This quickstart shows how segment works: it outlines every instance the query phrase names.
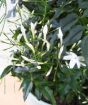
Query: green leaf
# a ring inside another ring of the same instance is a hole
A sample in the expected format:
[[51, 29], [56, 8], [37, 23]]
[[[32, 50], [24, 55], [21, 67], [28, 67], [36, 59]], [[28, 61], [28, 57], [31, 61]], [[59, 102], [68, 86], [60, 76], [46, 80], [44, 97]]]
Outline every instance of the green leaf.
[[88, 67], [88, 36], [85, 36], [83, 40], [82, 41], [82, 53], [85, 59], [85, 60]]
[[24, 100], [26, 100], [29, 94], [30, 91], [31, 93], [33, 86], [33, 82], [25, 81], [23, 85], [23, 94]]
[[60, 84], [58, 90], [59, 88], [59, 92], [61, 96], [65, 96], [66, 95], [70, 92], [70, 88], [71, 88], [69, 84], [67, 84], [63, 83], [65, 84]]
[[36, 88], [35, 90], [35, 94], [39, 100], [41, 99], [42, 95], [42, 94], [39, 89]]
[[51, 34], [50, 44], [53, 45], [55, 42], [57, 38], [57, 32], [54, 32], [56, 33]]
[[78, 0], [79, 7], [83, 9], [84, 9], [88, 8], [88, 1], [82, 0]]
[[77, 22], [77, 18], [78, 16], [74, 13], [72, 13], [68, 15], [64, 18], [60, 20], [60, 24], [61, 28], [65, 31], [67, 31]]
[[60, 8], [57, 8], [53, 17], [55, 19], [59, 17], [59, 16], [65, 11]]
[[67, 36], [64, 40], [64, 42], [63, 40], [64, 45], [69, 45], [74, 43], [78, 41], [78, 39], [79, 41], [82, 36], [83, 31], [83, 27], [80, 25], [78, 25], [76, 26], [70, 30], [69, 34]]
[[43, 96], [51, 102], [52, 102], [52, 105], [56, 105], [56, 102], [54, 97], [53, 92], [49, 87], [44, 87], [46, 88], [42, 89]]
[[10, 65], [6, 67], [2, 73], [0, 77], [1, 78], [5, 77], [12, 69], [12, 65]]
[[88, 9], [86, 9], [83, 14], [84, 17], [88, 17]]
[[13, 37], [16, 41], [18, 36], [21, 32], [20, 29], [20, 28], [18, 28], [13, 35], [12, 39]]
[[57, 20], [53, 19], [51, 21], [52, 28], [58, 28], [59, 26], [59, 22]]

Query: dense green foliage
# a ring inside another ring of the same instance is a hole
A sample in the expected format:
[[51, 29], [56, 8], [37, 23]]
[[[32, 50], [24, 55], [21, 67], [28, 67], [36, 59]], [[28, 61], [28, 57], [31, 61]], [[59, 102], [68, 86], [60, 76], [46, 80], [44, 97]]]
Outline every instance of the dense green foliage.
[[74, 102], [77, 100], [78, 105], [88, 104], [88, 94], [84, 91], [88, 91], [88, 85], [87, 87], [88, 77], [88, 72], [87, 68], [88, 62], [88, 24], [88, 0], [31, 0], [27, 1], [19, 1], [19, 5], [21, 9], [24, 6], [30, 11], [32, 15], [27, 21], [22, 23], [20, 27], [13, 33], [13, 39], [14, 45], [18, 46], [17, 47], [17, 50], [13, 52], [13, 57], [12, 61], [13, 65], [8, 66], [4, 71], [2, 74], [1, 78], [8, 74], [10, 71], [12, 75], [17, 77], [22, 81], [21, 88], [23, 88], [24, 95], [24, 99], [26, 99], [28, 95], [29, 92], [31, 92], [35, 95], [36, 95], [38, 99], [41, 99], [50, 103], [53, 105], [57, 105], [56, 103], [56, 99], [61, 102], [62, 100], [63, 105], [67, 104], [70, 105], [76, 105]]

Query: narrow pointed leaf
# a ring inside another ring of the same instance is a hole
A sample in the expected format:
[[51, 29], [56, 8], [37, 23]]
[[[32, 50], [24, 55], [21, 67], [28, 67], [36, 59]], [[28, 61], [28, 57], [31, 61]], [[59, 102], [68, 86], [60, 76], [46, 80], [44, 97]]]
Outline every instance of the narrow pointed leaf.
[[78, 39], [79, 41], [82, 36], [83, 31], [83, 27], [80, 25], [78, 25], [76, 26], [70, 30], [69, 34], [67, 36], [64, 40], [64, 42], [63, 40], [64, 45], [69, 45], [74, 43], [78, 41]]
[[84, 37], [84, 39], [82, 41], [82, 52], [83, 56], [85, 59], [87, 65], [88, 67], [88, 36]]
[[43, 95], [50, 101], [52, 102], [52, 105], [56, 105], [56, 102], [54, 97], [53, 92], [49, 87], [45, 87], [42, 91]]
[[73, 13], [72, 13], [68, 15], [64, 18], [60, 20], [60, 25], [64, 31], [68, 31], [77, 21], [77, 15]]
[[0, 77], [1, 78], [5, 77], [9, 72], [10, 74], [10, 72], [12, 69], [12, 65], [10, 65], [6, 67], [2, 73]]

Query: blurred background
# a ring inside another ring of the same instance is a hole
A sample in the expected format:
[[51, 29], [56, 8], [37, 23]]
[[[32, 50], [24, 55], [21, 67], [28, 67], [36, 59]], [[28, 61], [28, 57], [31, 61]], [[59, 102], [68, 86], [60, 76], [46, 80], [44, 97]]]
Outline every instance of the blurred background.
[[[9, 49], [8, 48], [12, 47], [8, 44], [7, 44], [3, 42], [8, 42], [8, 38], [9, 36], [10, 39], [11, 37], [11, 32], [10, 27], [13, 31], [16, 27], [17, 26], [10, 21], [14, 21], [14, 22], [19, 18], [17, 13], [16, 16], [8, 16], [8, 18], [4, 19], [5, 9], [6, 9], [4, 5], [3, 4], [0, 8], [0, 76], [2, 72], [7, 65], [11, 63], [10, 61], [11, 57], [10, 59], [10, 53], [12, 49], [13, 49], [15, 48]], [[7, 76], [2, 80], [0, 80], [0, 105], [25, 105], [25, 104], [23, 100], [22, 91], [18, 89], [20, 88], [20, 84], [19, 80], [16, 80], [18, 79], [12, 77], [12, 76], [9, 75]], [[9, 2], [11, 1], [9, 0], [8, 0], [9, 6], [7, 7], [11, 7]], [[5, 33], [8, 34], [8, 37], [7, 36], [5, 36]], [[3, 18], [3, 22], [2, 20]], [[8, 22], [9, 21], [11, 22]], [[7, 49], [9, 50], [6, 50]]]

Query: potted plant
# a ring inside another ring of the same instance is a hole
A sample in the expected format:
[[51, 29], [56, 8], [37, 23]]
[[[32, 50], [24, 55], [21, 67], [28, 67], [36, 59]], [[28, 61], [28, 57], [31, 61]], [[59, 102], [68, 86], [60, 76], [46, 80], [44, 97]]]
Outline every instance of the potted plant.
[[[33, 2], [28, 1], [28, 2], [23, 1], [23, 5], [24, 5], [35, 15], [26, 22], [22, 23], [18, 29], [14, 31], [13, 38], [13, 42], [16, 47], [17, 45], [17, 50], [13, 51], [12, 58], [12, 65], [9, 65], [3, 72], [1, 76], [1, 78], [2, 78], [9, 73], [11, 73], [13, 77], [14, 76], [18, 77], [21, 81], [22, 82], [21, 87], [23, 90], [24, 95], [24, 99], [27, 99], [28, 95], [30, 92], [36, 96], [38, 100], [43, 100], [43, 101], [53, 105], [81, 105], [81, 104], [85, 99], [87, 104], [86, 94], [83, 91], [86, 89], [83, 89], [84, 84], [87, 79], [87, 68], [88, 60], [87, 53], [88, 51], [86, 50], [88, 42], [87, 41], [88, 37], [86, 36], [87, 32], [86, 26], [87, 22], [86, 13], [87, 10], [84, 10], [87, 8], [85, 2], [79, 0], [78, 1], [70, 0], [71, 1], [64, 0], [61, 2], [58, 0], [53, 1], [55, 0], [47, 1], [49, 0], [42, 1], [44, 0], [37, 1], [39, 0], [33, 0]], [[81, 6], [83, 2], [85, 4], [85, 8]], [[33, 6], [37, 6], [34, 9]], [[29, 6], [27, 5], [29, 2]], [[85, 34], [83, 37], [83, 33]], [[88, 2], [88, 1], [86, 1], [87, 4]], [[31, 93], [30, 96], [32, 97]], [[85, 21], [82, 20], [84, 19]], [[85, 47], [86, 44], [86, 49]]]

